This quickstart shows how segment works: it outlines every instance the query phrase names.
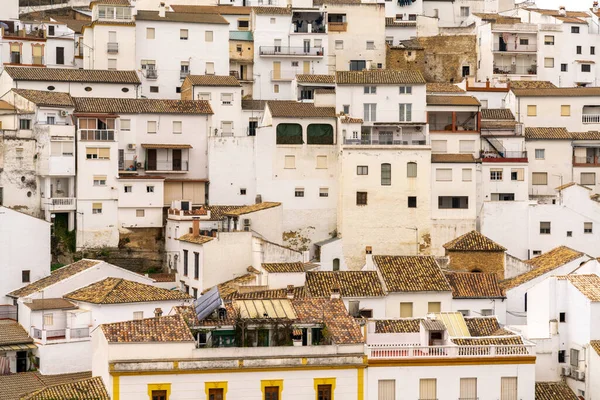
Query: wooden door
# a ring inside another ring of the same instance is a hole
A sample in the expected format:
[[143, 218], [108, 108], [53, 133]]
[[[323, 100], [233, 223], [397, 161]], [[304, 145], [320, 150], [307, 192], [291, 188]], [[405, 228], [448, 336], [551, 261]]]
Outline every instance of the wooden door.
[[269, 387], [265, 387], [265, 393], [264, 391], [265, 396], [265, 400], [280, 400], [279, 397], [279, 387], [277, 386], [273, 386]]
[[223, 400], [223, 390], [222, 388], [219, 388], [215, 389], [209, 389], [209, 400]]
[[273, 79], [279, 80], [280, 78], [281, 80], [281, 62], [277, 61], [273, 62]]
[[157, 150], [155, 149], [147, 149], [147, 165], [146, 169], [149, 170], [154, 171], [152, 170], [157, 170]]
[[310, 74], [310, 61], [304, 61], [303, 64], [303, 74]]

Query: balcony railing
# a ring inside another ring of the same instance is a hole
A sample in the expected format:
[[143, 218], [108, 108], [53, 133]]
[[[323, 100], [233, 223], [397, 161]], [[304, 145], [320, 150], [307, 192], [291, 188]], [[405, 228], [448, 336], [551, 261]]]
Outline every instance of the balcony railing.
[[187, 70], [189, 71], [180, 71], [180, 79], [183, 80], [189, 75], [190, 75], [191, 71]]
[[427, 145], [428, 143], [427, 137], [424, 135], [403, 135], [399, 138], [390, 139], [378, 136], [372, 137], [363, 137], [359, 139], [344, 138], [344, 145], [367, 145], [365, 146], [374, 145]]
[[296, 47], [280, 46], [260, 46], [259, 50], [259, 54], [265, 56], [301, 56], [318, 57], [322, 57], [324, 52], [323, 47], [304, 47], [300, 46]]
[[493, 66], [493, 74], [510, 75], [533, 75], [537, 74], [537, 65], [523, 66], [512, 65], [508, 66]]
[[599, 166], [600, 164], [600, 157], [596, 156], [574, 156], [573, 159], [573, 164], [579, 166]]
[[511, 159], [523, 159], [527, 160], [527, 151], [498, 151], [500, 152], [492, 151], [481, 151], [481, 158], [489, 160], [492, 159], [502, 160]]
[[523, 45], [517, 44], [515, 48], [515, 43], [509, 43], [502, 46], [501, 47], [499, 43], [495, 43], [493, 47], [493, 51], [502, 52], [537, 52], [537, 45], [535, 44]]
[[89, 328], [85, 327], [87, 328], [71, 328], [70, 331], [70, 338], [74, 339], [77, 338], [85, 338], [90, 336], [90, 333]]
[[107, 52], [110, 53], [118, 53], [119, 51], [119, 43], [117, 42], [108, 42], [107, 45]]
[[74, 206], [75, 204], [75, 198], [51, 198], [51, 205], [56, 206]]
[[582, 117], [582, 123], [600, 123], [600, 114], [583, 114]]
[[81, 129], [80, 140], [91, 141], [114, 141], [114, 136], [115, 130], [89, 129]]
[[156, 171], [175, 172], [179, 172], [179, 171], [183, 172], [188, 171], [189, 165], [188, 161], [178, 161], [174, 160], [172, 161], [164, 161], [150, 162], [146, 161], [145, 166], [145, 171]]
[[62, 339], [66, 337], [66, 329], [59, 329], [55, 330], [46, 330], [46, 337], [48, 340], [57, 339]]
[[534, 345], [498, 345], [452, 346], [448, 345], [444, 346], [403, 346], [395, 344], [373, 344], [367, 346], [367, 354], [370, 359], [390, 359], [438, 357], [443, 358], [468, 357], [487, 357], [510, 356], [525, 356], [534, 354]]
[[156, 69], [146, 69], [145, 75], [146, 79], [153, 79], [153, 80], [158, 78], [158, 73]]
[[119, 160], [119, 171], [123, 172], [124, 171], [128, 171], [135, 172], [137, 169], [137, 161], [132, 159], [128, 159], [130, 160], [124, 159], [126, 160]]
[[347, 22], [329, 22], [328, 25], [328, 31], [333, 32], [346, 32], [347, 28]]
[[0, 305], [0, 320], [5, 319], [17, 320], [17, 307], [12, 305]]

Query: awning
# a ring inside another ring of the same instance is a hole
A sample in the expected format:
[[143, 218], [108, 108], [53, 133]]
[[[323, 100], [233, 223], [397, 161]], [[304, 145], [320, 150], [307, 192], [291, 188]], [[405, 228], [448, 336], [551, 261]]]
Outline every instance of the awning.
[[26, 343], [28, 344], [20, 344], [4, 345], [0, 346], [0, 351], [23, 351], [37, 348], [36, 344], [30, 343]]
[[188, 144], [143, 144], [141, 145], [143, 148], [150, 149], [188, 149], [192, 148], [192, 146]]

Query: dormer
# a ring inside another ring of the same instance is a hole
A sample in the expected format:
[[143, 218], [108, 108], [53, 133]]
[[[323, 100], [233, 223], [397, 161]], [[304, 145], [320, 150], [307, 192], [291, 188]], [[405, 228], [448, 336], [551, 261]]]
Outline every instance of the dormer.
[[90, 7], [92, 11], [92, 21], [108, 21], [129, 22], [133, 21], [132, 10], [133, 8], [128, 0], [99, 0], [90, 2]]

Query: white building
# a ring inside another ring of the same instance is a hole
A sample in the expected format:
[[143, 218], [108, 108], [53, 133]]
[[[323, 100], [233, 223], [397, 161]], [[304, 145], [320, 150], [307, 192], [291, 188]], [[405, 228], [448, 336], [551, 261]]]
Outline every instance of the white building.
[[496, 13], [511, 10], [515, 8], [515, 4], [514, 0], [493, 0], [489, 1], [471, 0], [462, 0], [449, 3], [443, 0], [428, 0], [423, 3], [423, 12], [425, 16], [439, 19], [439, 27], [456, 27], [465, 26], [465, 25], [472, 13]]
[[17, 20], [19, 17], [19, 1], [17, 0], [9, 0], [7, 1], [6, 1], [3, 7], [2, 14], [0, 15], [0, 19], [5, 20]]

